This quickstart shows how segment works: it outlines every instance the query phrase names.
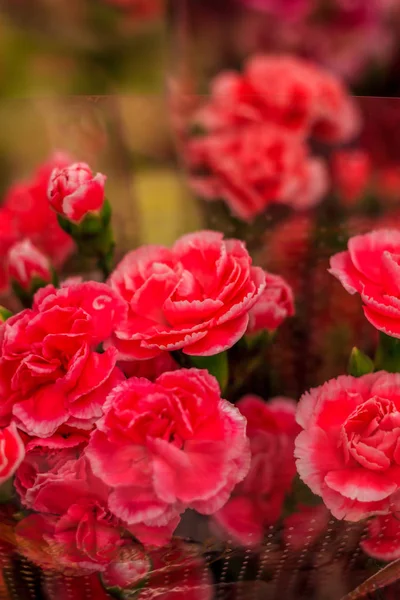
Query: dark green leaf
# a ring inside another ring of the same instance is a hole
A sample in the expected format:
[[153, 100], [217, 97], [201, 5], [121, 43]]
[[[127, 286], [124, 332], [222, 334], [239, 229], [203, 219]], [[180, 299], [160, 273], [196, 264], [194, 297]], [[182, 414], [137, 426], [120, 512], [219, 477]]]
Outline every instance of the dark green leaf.
[[393, 373], [400, 372], [400, 340], [389, 336], [381, 332], [380, 335], [380, 340], [375, 359], [376, 368], [384, 370]]
[[189, 356], [192, 366], [201, 369], [205, 369], [217, 379], [219, 383], [222, 393], [224, 391], [228, 382], [229, 374], [229, 369], [227, 351], [219, 354], [207, 357], [193, 356]]
[[11, 317], [13, 313], [4, 307], [5, 306], [0, 305], [0, 322], [4, 322], [9, 318]]

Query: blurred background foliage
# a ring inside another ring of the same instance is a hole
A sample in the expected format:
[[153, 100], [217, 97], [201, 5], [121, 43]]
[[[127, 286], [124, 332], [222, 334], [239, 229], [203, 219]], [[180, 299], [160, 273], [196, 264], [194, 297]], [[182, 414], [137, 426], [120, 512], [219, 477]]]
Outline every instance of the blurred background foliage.
[[171, 244], [180, 234], [198, 227], [198, 213], [194, 202], [190, 203], [176, 166], [167, 113], [164, 89], [167, 54], [165, 7], [160, 0], [12, 0], [0, 4], [0, 192], [3, 198], [10, 184], [19, 179], [28, 177], [35, 167], [55, 150], [65, 150], [78, 160], [88, 161], [94, 169], [101, 170], [108, 175], [107, 193], [113, 205], [120, 254], [138, 243], [146, 242]]
[[[170, 243], [179, 235], [207, 224], [203, 207], [195, 202], [185, 184], [171, 133], [167, 92], [168, 76], [174, 75], [179, 86], [187, 76], [189, 89], [206, 94], [212, 76], [222, 69], [239, 68], [245, 57], [254, 52], [289, 52], [315, 60], [345, 79], [353, 92], [371, 96], [397, 96], [399, 88], [398, 67], [399, 61], [400, 1], [394, 0], [196, 0], [0, 0], [0, 197], [4, 197], [11, 183], [29, 176], [35, 166], [57, 149], [67, 150], [78, 160], [86, 161], [108, 175], [107, 193], [113, 205], [121, 253], [138, 243], [149, 242]], [[382, 129], [379, 119], [390, 112], [375, 109], [369, 122]]]

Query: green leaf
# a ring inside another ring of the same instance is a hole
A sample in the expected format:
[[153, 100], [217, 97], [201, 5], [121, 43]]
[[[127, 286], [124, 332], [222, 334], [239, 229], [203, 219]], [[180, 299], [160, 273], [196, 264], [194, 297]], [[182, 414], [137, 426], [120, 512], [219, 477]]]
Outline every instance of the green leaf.
[[376, 353], [375, 360], [376, 368], [380, 370], [381, 369], [393, 373], [400, 372], [400, 340], [389, 336], [381, 332], [379, 345]]
[[246, 335], [241, 338], [238, 343], [242, 340], [245, 342], [247, 349], [251, 351], [255, 349], [261, 349], [266, 348], [267, 345], [271, 343], [276, 335], [276, 331], [270, 331], [264, 330], [254, 334]]
[[73, 223], [61, 215], [57, 213], [57, 219], [60, 226], [65, 232], [71, 236], [72, 236], [75, 231], [76, 227]]
[[0, 323], [5, 321], [12, 316], [13, 313], [4, 307], [5, 306], [0, 305]]
[[298, 511], [299, 506], [315, 507], [321, 504], [321, 498], [313, 493], [307, 485], [302, 481], [297, 474], [293, 481], [291, 489], [285, 498], [283, 512], [285, 517]]
[[375, 367], [373, 361], [369, 357], [356, 347], [353, 347], [349, 360], [348, 367], [348, 373], [355, 377], [359, 377], [366, 374], [373, 372]]
[[227, 351], [222, 353], [207, 357], [197, 356], [189, 356], [192, 366], [201, 369], [205, 369], [217, 379], [222, 392], [224, 391], [227, 385], [229, 377], [229, 369]]

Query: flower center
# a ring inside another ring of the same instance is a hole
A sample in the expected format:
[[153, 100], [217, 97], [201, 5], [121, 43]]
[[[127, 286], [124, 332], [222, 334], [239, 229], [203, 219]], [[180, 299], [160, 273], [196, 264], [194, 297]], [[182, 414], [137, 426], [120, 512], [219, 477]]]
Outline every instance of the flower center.
[[393, 402], [376, 397], [369, 400], [360, 406], [352, 413], [343, 426], [341, 442], [347, 463], [353, 458], [363, 466], [373, 470], [383, 470], [389, 468], [393, 461], [398, 462], [400, 455], [398, 444], [400, 433], [400, 414]]

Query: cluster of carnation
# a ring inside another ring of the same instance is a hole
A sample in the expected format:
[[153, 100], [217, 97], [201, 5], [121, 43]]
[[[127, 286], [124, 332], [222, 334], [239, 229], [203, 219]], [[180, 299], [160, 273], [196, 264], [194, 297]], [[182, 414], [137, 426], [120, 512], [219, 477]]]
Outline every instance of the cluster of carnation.
[[23, 239], [29, 240], [42, 252], [48, 256], [57, 268], [61, 268], [74, 249], [74, 242], [61, 228], [58, 224], [56, 215], [49, 206], [47, 195], [47, 188], [50, 175], [54, 168], [61, 168], [70, 164], [71, 160], [68, 156], [62, 153], [56, 153], [34, 173], [30, 180], [18, 182], [10, 187], [0, 207], [0, 294], [7, 293], [9, 281], [6, 268], [6, 256], [12, 246]]
[[[256, 337], [264, 331], [274, 332], [295, 311], [291, 287], [281, 278], [253, 265], [244, 243], [213, 231], [201, 231], [181, 237], [171, 248], [145, 245], [127, 254], [104, 283], [73, 278], [56, 285], [51, 259], [26, 238], [10, 248], [7, 260], [8, 275], [14, 287], [31, 305], [13, 315], [1, 313], [0, 336], [0, 484], [15, 475], [14, 486], [23, 516], [14, 529], [20, 551], [43, 568], [61, 568], [88, 573], [102, 572], [111, 582], [128, 578], [129, 565], [121, 566], [121, 558], [142, 544], [151, 549], [135, 567], [142, 565], [145, 572], [130, 572], [130, 579], [148, 576], [148, 563], [160, 560], [155, 549], [169, 543], [185, 509], [192, 509], [225, 523], [241, 497], [244, 503], [257, 485], [259, 469], [288, 470], [279, 487], [274, 489], [273, 476], [266, 474], [263, 492], [273, 494], [264, 508], [264, 522], [259, 524], [253, 540], [260, 543], [264, 524], [278, 517], [295, 472], [293, 450], [295, 431], [294, 402], [276, 398], [267, 409], [261, 399], [247, 398], [237, 407], [224, 399], [217, 379], [204, 369], [179, 366], [176, 355], [203, 359], [227, 351], [245, 335]], [[106, 176], [93, 173], [85, 163], [73, 163], [48, 172], [47, 199], [62, 225], [75, 236], [78, 243], [99, 244], [93, 231], [108, 226], [108, 206], [104, 190]], [[178, 548], [179, 568], [193, 571], [200, 598], [209, 599], [199, 561]], [[250, 508], [256, 526], [258, 504]], [[89, 222], [91, 235], [83, 238]]]
[[[170, 539], [184, 509], [192, 508], [206, 514], [215, 512], [226, 502], [235, 484], [246, 475], [249, 467], [249, 453], [245, 420], [238, 410], [222, 399], [218, 383], [206, 370], [182, 369], [162, 373], [155, 381], [134, 377], [126, 379], [117, 365], [118, 352], [112, 345], [100, 353], [99, 348], [125, 320], [126, 304], [106, 284], [88, 283], [69, 284], [57, 290], [51, 284], [36, 293], [33, 307], [17, 314], [3, 323], [0, 366], [2, 443], [1, 479], [7, 479], [17, 467], [15, 485], [23, 508], [35, 512], [45, 541], [59, 550], [61, 563], [99, 570], [105, 564], [109, 564], [124, 539], [122, 532], [129, 532], [142, 542], [152, 545], [162, 545]], [[17, 529], [26, 527], [23, 519]]]
[[192, 133], [186, 146], [186, 153], [191, 175], [192, 188], [202, 197], [209, 200], [223, 199], [235, 215], [244, 220], [250, 220], [264, 211], [272, 203], [285, 204], [297, 209], [304, 209], [313, 206], [321, 200], [328, 187], [328, 172], [323, 160], [311, 155], [309, 143], [311, 138], [329, 144], [342, 143], [352, 138], [359, 130], [359, 116], [355, 105], [340, 81], [327, 72], [306, 61], [288, 56], [259, 56], [250, 57], [242, 72], [223, 72], [216, 77], [212, 84], [210, 100], [192, 117]]
[[[375, 368], [372, 360], [363, 358], [364, 369], [357, 376], [346, 375], [330, 380], [302, 396], [297, 411], [297, 421], [303, 430], [294, 442], [299, 475], [314, 493], [322, 497], [325, 505], [337, 519], [360, 521], [369, 517], [376, 517], [370, 522], [368, 535], [361, 546], [370, 555], [383, 560], [393, 560], [399, 556], [399, 538], [398, 515], [400, 508], [400, 458], [399, 445], [400, 423], [400, 381], [398, 357], [393, 351], [393, 345], [400, 336], [400, 230], [383, 229], [350, 238], [347, 250], [331, 257], [330, 271], [350, 294], [360, 294], [365, 317], [383, 336], [383, 343], [377, 356]], [[383, 370], [387, 364], [392, 373]], [[388, 343], [391, 350], [386, 350]]]

